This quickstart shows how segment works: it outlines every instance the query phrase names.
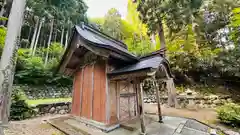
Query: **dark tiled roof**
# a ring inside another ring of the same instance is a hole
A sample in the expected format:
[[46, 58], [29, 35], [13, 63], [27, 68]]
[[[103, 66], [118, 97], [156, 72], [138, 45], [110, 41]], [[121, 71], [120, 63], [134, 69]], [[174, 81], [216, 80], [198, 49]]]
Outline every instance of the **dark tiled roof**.
[[110, 37], [91, 27], [87, 25], [83, 24], [80, 26], [76, 25], [75, 27], [80, 36], [89, 42], [91, 42], [95, 45], [99, 47], [110, 49], [113, 51], [117, 52], [121, 54], [124, 54], [132, 58], [137, 59], [138, 59], [135, 55], [131, 54], [127, 49], [127, 46], [125, 44]]
[[147, 57], [140, 59], [140, 61], [136, 63], [119, 69], [114, 70], [108, 74], [111, 74], [109, 75], [121, 74], [131, 72], [133, 72], [141, 70], [150, 69], [156, 69], [161, 65], [159, 64], [168, 63], [168, 61], [164, 58], [158, 55], [154, 55], [156, 56], [148, 57]]

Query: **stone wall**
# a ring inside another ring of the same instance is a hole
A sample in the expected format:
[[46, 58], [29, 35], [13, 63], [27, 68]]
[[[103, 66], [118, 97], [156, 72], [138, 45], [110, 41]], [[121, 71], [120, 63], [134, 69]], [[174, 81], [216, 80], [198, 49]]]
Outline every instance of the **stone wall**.
[[15, 84], [14, 89], [19, 89], [24, 92], [28, 99], [38, 99], [55, 98], [67, 98], [72, 96], [72, 86], [66, 87], [49, 86], [37, 86], [21, 85], [16, 86]]
[[59, 114], [63, 115], [64, 114], [70, 113], [71, 109], [71, 102], [58, 102], [60, 103], [45, 104], [41, 104], [34, 107], [35, 112], [36, 110], [37, 115], [41, 115], [54, 114]]
[[[190, 95], [178, 95], [177, 98], [179, 108], [214, 108], [218, 106], [222, 105], [226, 103], [231, 103], [232, 101], [231, 97], [229, 96], [218, 96], [214, 95], [208, 96]], [[154, 95], [145, 95], [144, 100], [145, 103], [156, 103], [156, 96]], [[168, 98], [167, 96], [163, 96], [159, 98], [161, 99], [160, 100], [161, 104], [167, 104], [167, 100]]]

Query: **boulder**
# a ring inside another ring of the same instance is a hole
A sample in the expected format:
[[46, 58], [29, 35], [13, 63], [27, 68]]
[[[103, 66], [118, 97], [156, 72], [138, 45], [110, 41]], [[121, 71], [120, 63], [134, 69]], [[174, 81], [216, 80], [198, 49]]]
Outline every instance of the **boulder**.
[[53, 114], [55, 112], [56, 108], [54, 107], [52, 107], [49, 111], [49, 113]]
[[232, 103], [233, 102], [231, 98], [228, 98], [227, 101], [228, 103]]
[[187, 89], [186, 94], [189, 95], [193, 95], [193, 91], [189, 89]]
[[64, 105], [62, 108], [62, 109], [67, 110], [69, 109], [68, 105]]
[[57, 106], [56, 109], [58, 111], [62, 109], [62, 107], [61, 106]]
[[66, 110], [61, 110], [60, 109], [59, 114], [62, 114], [60, 115], [66, 114]]
[[221, 104], [221, 100], [217, 99], [213, 101], [214, 104], [219, 105]]

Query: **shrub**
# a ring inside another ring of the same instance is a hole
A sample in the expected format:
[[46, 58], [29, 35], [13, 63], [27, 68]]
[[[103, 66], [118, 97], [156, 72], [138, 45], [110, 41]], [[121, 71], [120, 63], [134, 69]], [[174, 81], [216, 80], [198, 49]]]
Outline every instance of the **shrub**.
[[218, 117], [221, 121], [222, 122], [226, 124], [231, 124], [233, 126], [240, 126], [240, 105], [232, 103], [231, 104], [227, 104], [222, 106], [217, 109]]
[[34, 112], [33, 108], [29, 107], [29, 105], [27, 104], [25, 100], [26, 98], [23, 92], [19, 89], [15, 89], [13, 92], [12, 97], [11, 96], [12, 100], [12, 101], [10, 113], [10, 119], [13, 120], [23, 120], [29, 118], [30, 118], [35, 115], [35, 110]]

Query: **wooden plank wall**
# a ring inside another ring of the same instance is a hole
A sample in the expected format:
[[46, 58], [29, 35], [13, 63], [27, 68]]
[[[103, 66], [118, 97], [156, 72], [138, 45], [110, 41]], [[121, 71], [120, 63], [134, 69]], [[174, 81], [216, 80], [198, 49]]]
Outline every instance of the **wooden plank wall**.
[[72, 114], [78, 116], [80, 116], [80, 112], [79, 114], [80, 110], [79, 102], [80, 100], [80, 91], [82, 79], [82, 70], [80, 70], [75, 76], [74, 81], [74, 85], [73, 89], [74, 89], [73, 93], [72, 106]]
[[74, 88], [72, 106], [72, 113], [73, 115], [82, 117], [104, 123], [107, 123], [106, 114], [106, 103], [107, 99], [106, 90], [106, 76], [107, 78], [106, 71], [106, 63], [104, 62], [97, 62], [97, 63], [89, 65], [86, 66], [79, 70], [75, 75], [74, 84]]
[[89, 119], [91, 118], [91, 114], [92, 108], [91, 104], [92, 100], [92, 96], [91, 98], [92, 93], [91, 93], [93, 88], [92, 87], [93, 80], [92, 79], [92, 65], [87, 65], [84, 69], [83, 85], [82, 94], [82, 107], [80, 116], [82, 116]]
[[94, 79], [93, 102], [93, 120], [94, 120], [105, 123], [107, 122], [106, 119], [106, 104], [107, 100], [106, 89], [106, 64], [99, 62], [100, 63], [95, 63], [94, 70]]

